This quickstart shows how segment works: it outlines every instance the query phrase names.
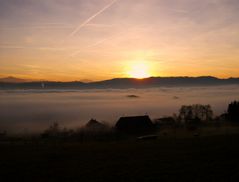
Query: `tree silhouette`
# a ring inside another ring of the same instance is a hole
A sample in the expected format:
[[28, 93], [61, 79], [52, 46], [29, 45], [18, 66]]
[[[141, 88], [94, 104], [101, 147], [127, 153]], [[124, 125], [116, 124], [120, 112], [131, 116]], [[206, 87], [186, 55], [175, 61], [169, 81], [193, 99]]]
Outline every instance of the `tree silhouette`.
[[60, 127], [58, 123], [56, 122], [53, 123], [53, 124], [49, 126], [49, 128], [44, 131], [42, 135], [43, 138], [54, 137], [60, 136], [59, 135], [60, 131]]
[[228, 118], [230, 121], [239, 122], [239, 101], [235, 101], [231, 102], [228, 106]]
[[207, 121], [212, 120], [213, 114], [213, 112], [210, 105], [206, 105], [197, 104], [193, 105], [187, 105], [189, 106], [183, 105], [179, 111], [179, 120], [185, 123], [190, 122], [194, 120], [195, 121]]

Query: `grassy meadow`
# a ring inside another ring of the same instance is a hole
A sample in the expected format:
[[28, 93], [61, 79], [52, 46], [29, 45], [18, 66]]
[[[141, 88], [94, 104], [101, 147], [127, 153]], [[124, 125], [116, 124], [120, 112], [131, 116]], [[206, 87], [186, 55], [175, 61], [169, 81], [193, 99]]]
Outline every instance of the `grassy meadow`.
[[[49, 140], [43, 141], [39, 139], [26, 141], [22, 140], [16, 141], [12, 140], [8, 141], [2, 141], [0, 145], [0, 181], [32, 181], [37, 182], [48, 181], [46, 182], [63, 181], [71, 182], [81, 181], [158, 181], [239, 181], [239, 133], [235, 132], [230, 133], [227, 128], [227, 132], [209, 136], [206, 133], [196, 137], [189, 132], [187, 136], [179, 133], [174, 134], [168, 130], [161, 133], [157, 140], [140, 141], [134, 137], [130, 137], [126, 139], [102, 141], [71, 141]], [[208, 134], [212, 131], [207, 129]]]

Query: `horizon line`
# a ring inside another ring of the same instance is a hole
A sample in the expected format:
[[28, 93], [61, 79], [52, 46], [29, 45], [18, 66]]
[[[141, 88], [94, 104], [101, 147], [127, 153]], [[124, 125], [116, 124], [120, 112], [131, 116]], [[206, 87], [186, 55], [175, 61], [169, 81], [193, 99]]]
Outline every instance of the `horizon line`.
[[[33, 79], [23, 78], [12, 76], [0, 77], [0, 81], [0, 82], [11, 83], [18, 83], [43, 82], [60, 82], [64, 83], [71, 82], [91, 83], [106, 81], [110, 80], [121, 79], [126, 79], [143, 80], [153, 78], [204, 78], [202, 77], [206, 78], [206, 77], [210, 78], [214, 78], [223, 80], [230, 79], [239, 79], [239, 77], [220, 77], [209, 75], [203, 75], [199, 76], [152, 76], [143, 78], [127, 77], [118, 77], [106, 79], [98, 80], [82, 79], [76, 80], [78, 79], [66, 81], [59, 80], [55, 80]], [[1, 81], [1, 79], [16, 79], [20, 80], [16, 82], [13, 82]], [[23, 81], [20, 81], [21, 79]]]

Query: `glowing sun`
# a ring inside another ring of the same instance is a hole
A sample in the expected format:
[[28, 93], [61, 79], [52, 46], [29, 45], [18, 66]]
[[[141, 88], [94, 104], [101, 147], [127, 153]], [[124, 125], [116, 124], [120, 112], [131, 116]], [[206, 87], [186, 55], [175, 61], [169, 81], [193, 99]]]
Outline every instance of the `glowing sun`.
[[129, 77], [141, 79], [145, 78], [150, 77], [150, 73], [149, 66], [144, 62], [135, 62], [129, 66], [127, 73]]

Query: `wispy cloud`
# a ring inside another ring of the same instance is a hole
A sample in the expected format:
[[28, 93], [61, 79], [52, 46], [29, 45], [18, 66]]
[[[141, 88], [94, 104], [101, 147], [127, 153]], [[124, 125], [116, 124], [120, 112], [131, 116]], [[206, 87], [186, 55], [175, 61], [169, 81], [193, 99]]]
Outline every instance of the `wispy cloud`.
[[12, 26], [6, 25], [2, 25], [1, 24], [0, 29], [69, 29], [73, 28], [73, 25], [72, 24], [56, 23], [41, 23], [43, 24], [39, 23], [41, 24], [23, 24]]
[[46, 47], [32, 47], [26, 46], [10, 45], [0, 45], [0, 49], [29, 49], [40, 50], [55, 51], [64, 51], [65, 49], [66, 48], [62, 48]]
[[168, 7], [163, 6], [159, 7], [159, 8], [173, 12], [178, 13], [187, 14], [188, 12], [188, 11], [184, 9], [174, 8], [169, 7], [171, 8]]
[[101, 28], [109, 28], [115, 26], [114, 24], [99, 24], [95, 23], [97, 24], [93, 23], [87, 23], [89, 24], [84, 25], [88, 27]]

